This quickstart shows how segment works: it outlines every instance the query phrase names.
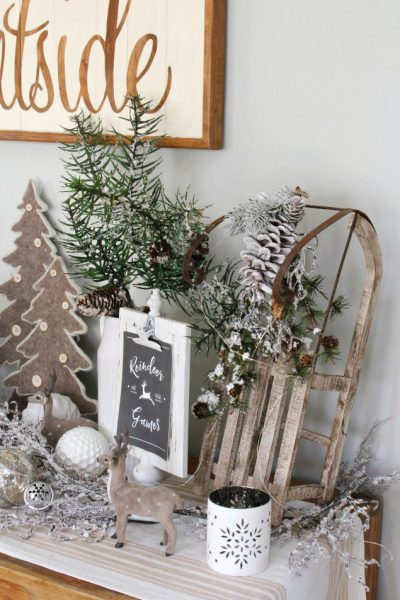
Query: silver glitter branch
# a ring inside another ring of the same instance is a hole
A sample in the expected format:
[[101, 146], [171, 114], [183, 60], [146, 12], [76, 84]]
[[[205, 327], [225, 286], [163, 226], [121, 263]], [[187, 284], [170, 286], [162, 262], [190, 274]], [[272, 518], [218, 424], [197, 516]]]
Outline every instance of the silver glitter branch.
[[[285, 517], [281, 524], [272, 530], [272, 539], [282, 542], [292, 539], [298, 540], [298, 544], [289, 557], [289, 568], [298, 574], [311, 563], [323, 557], [338, 557], [349, 577], [353, 577], [352, 567], [355, 563], [363, 568], [371, 564], [378, 564], [375, 560], [368, 561], [351, 555], [351, 543], [369, 529], [371, 512], [374, 508], [374, 501], [359, 498], [367, 493], [376, 493], [400, 481], [400, 471], [384, 474], [369, 474], [367, 469], [374, 458], [374, 437], [382, 423], [377, 423], [363, 440], [352, 462], [342, 464], [338, 480], [338, 493], [330, 502], [320, 506], [305, 504], [298, 508], [288, 507]], [[8, 421], [5, 410], [0, 415], [0, 448], [18, 448], [26, 452], [38, 465], [38, 478], [51, 484], [55, 493], [55, 499], [51, 508], [46, 511], [35, 511], [24, 506], [0, 510], [0, 531], [26, 539], [32, 536], [36, 528], [45, 526], [54, 540], [63, 541], [78, 539], [88, 542], [98, 542], [105, 538], [108, 529], [114, 522], [114, 511], [109, 502], [104, 479], [86, 477], [72, 478], [54, 459], [53, 451], [46, 447], [46, 441], [37, 427], [24, 424], [16, 418]], [[181, 525], [187, 530], [186, 534], [204, 539], [205, 520], [200, 508], [181, 511]], [[366, 585], [361, 577], [359, 583]]]
[[[281, 524], [272, 531], [272, 539], [279, 540], [298, 539], [299, 543], [289, 558], [289, 566], [297, 575], [311, 562], [327, 556], [332, 558], [337, 556], [342, 563], [349, 577], [353, 577], [351, 567], [355, 562], [366, 568], [369, 564], [378, 564], [376, 560], [366, 560], [351, 556], [349, 549], [351, 542], [369, 529], [371, 512], [377, 507], [373, 500], [367, 500], [358, 496], [378, 492], [392, 485], [400, 482], [400, 471], [382, 475], [371, 475], [366, 471], [373, 459], [374, 436], [382, 423], [376, 423], [363, 440], [352, 462], [342, 464], [337, 483], [339, 494], [325, 505], [292, 509], [288, 509], [287, 514]], [[364, 581], [358, 581], [364, 585]]]
[[88, 542], [97, 542], [104, 538], [108, 528], [114, 521], [114, 511], [108, 500], [104, 478], [92, 478], [88, 476], [72, 476], [55, 461], [53, 451], [46, 444], [46, 439], [42, 436], [38, 427], [25, 424], [16, 417], [10, 422], [6, 416], [7, 410], [0, 412], [0, 448], [17, 448], [26, 452], [37, 465], [37, 478], [50, 484], [55, 494], [55, 499], [51, 508], [45, 511], [36, 511], [24, 506], [7, 509], [0, 509], [0, 530], [27, 540], [38, 526], [47, 526], [50, 536], [59, 541], [78, 539]]

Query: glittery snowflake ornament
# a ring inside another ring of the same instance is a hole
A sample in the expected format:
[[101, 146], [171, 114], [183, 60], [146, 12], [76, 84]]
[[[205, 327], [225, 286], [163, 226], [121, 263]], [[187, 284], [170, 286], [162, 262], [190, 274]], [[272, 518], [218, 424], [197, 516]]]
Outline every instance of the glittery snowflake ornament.
[[53, 490], [50, 485], [45, 482], [39, 481], [32, 483], [26, 487], [24, 494], [24, 501], [27, 506], [32, 509], [37, 510], [45, 510], [49, 508], [52, 504], [54, 496]]

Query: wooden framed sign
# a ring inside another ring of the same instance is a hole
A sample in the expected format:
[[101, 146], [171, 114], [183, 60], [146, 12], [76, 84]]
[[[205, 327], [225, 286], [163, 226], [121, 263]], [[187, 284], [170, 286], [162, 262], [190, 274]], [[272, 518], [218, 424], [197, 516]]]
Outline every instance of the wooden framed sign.
[[154, 336], [149, 337], [143, 333], [147, 323], [148, 315], [129, 309], [120, 309], [120, 401], [113, 417], [113, 430], [116, 434], [129, 433], [129, 443], [139, 457], [144, 450], [152, 455], [152, 464], [157, 467], [180, 477], [186, 476], [187, 472], [190, 347], [190, 328], [187, 324], [158, 317], [154, 317]]
[[68, 141], [63, 128], [69, 126], [69, 117], [81, 109], [99, 116], [107, 128], [115, 127], [123, 132], [121, 117], [126, 114], [127, 95], [140, 94], [146, 101], [151, 101], [153, 114], [163, 116], [158, 134], [165, 135], [162, 142], [167, 147], [219, 148], [222, 144], [225, 40], [225, 0], [0, 0], [0, 139], [39, 141]]

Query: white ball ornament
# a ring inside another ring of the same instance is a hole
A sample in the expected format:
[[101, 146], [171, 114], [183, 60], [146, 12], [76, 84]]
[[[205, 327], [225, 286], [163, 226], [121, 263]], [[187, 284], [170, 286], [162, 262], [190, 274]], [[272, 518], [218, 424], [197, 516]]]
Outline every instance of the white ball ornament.
[[93, 428], [87, 427], [76, 427], [64, 433], [58, 442], [55, 451], [55, 457], [58, 463], [63, 465], [67, 470], [73, 470], [81, 475], [99, 475], [106, 469], [97, 460], [98, 456], [107, 452], [109, 448], [109, 444], [103, 434]]

